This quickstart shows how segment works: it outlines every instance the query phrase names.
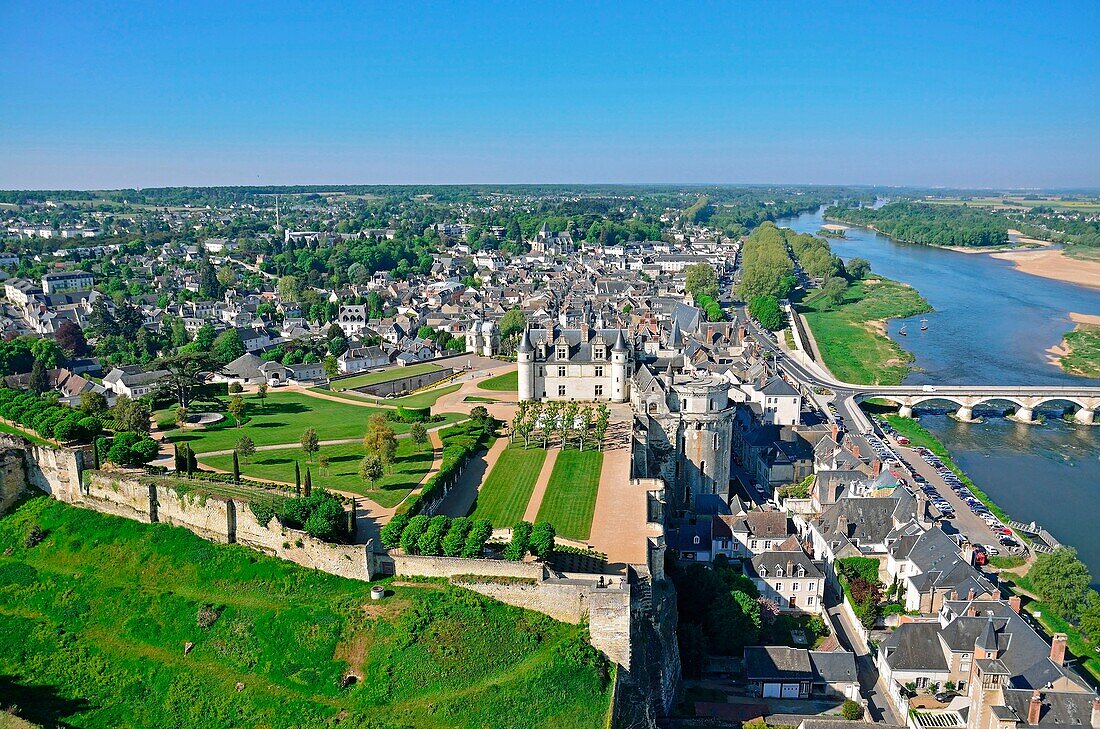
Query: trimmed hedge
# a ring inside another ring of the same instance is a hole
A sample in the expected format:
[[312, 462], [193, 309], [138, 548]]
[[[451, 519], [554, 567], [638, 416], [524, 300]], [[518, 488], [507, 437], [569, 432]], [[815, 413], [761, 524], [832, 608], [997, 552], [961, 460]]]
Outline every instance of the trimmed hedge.
[[485, 421], [467, 421], [439, 431], [442, 444], [441, 465], [440, 470], [429, 479], [420, 493], [409, 497], [399, 509], [401, 514], [418, 515], [425, 503], [429, 503], [438, 497], [446, 484], [450, 480], [458, 477], [469, 458], [480, 450], [488, 448], [494, 436], [497, 424], [494, 419], [490, 418]]
[[100, 421], [79, 410], [51, 402], [33, 393], [9, 388], [0, 388], [0, 417], [21, 425], [35, 432], [43, 438], [52, 438], [59, 441], [83, 444], [91, 443], [102, 429]]

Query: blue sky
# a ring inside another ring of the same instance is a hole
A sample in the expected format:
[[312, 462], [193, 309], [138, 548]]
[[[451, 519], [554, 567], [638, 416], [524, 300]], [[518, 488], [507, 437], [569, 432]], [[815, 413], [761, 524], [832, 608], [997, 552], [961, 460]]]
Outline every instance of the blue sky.
[[207, 184], [546, 182], [779, 182], [997, 186], [1100, 186], [1100, 2], [1069, 3], [664, 3], [228, 2], [65, 3], [8, 0], [0, 4], [0, 188], [113, 187]]

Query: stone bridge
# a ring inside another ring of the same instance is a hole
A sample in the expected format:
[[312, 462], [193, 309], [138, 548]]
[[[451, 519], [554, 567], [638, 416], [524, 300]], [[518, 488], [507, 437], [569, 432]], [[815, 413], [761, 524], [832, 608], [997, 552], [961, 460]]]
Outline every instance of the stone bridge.
[[899, 406], [899, 415], [911, 418], [914, 407], [933, 401], [951, 403], [958, 407], [954, 417], [965, 422], [973, 421], [973, 409], [984, 404], [1005, 403], [1015, 407], [1012, 419], [1024, 423], [1035, 423], [1034, 412], [1046, 405], [1059, 405], [1062, 410], [1074, 409], [1074, 422], [1081, 424], [1096, 424], [1096, 413], [1100, 405], [1100, 387], [1050, 386], [972, 386], [950, 385], [897, 386], [849, 385], [856, 403], [873, 398], [891, 401]]

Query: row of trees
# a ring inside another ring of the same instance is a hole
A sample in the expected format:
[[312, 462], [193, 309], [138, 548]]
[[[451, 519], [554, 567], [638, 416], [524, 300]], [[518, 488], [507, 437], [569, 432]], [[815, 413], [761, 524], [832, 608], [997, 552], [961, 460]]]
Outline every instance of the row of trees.
[[825, 216], [862, 226], [873, 226], [876, 230], [901, 241], [924, 244], [968, 247], [1005, 245], [1008, 240], [1009, 220], [990, 211], [958, 205], [936, 205], [908, 202], [896, 202], [877, 208], [832, 206], [825, 211]]
[[553, 435], [557, 435], [563, 448], [569, 447], [570, 443], [575, 443], [582, 452], [586, 446], [593, 444], [601, 450], [610, 422], [610, 409], [603, 402], [594, 407], [587, 404], [582, 406], [575, 402], [541, 401], [519, 402], [512, 423], [512, 439], [519, 437], [523, 439], [525, 448], [529, 447], [533, 437], [538, 432], [543, 448], [547, 448]]
[[[485, 546], [494, 531], [491, 523], [484, 519], [473, 520], [468, 517], [451, 518], [444, 515], [436, 516], [397, 514], [380, 530], [380, 540], [387, 549], [401, 548], [406, 554], [436, 556], [477, 558], [483, 555]], [[554, 553], [556, 533], [554, 527], [548, 522], [531, 523], [522, 521], [513, 527], [510, 541], [503, 549], [503, 558], [518, 561], [530, 554], [545, 560]]]

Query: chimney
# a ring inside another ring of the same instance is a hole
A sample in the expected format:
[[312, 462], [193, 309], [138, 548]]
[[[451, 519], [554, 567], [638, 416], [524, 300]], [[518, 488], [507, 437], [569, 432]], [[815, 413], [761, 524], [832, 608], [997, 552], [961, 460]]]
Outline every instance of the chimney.
[[788, 560], [786, 566], [786, 573], [789, 577], [793, 572], [793, 562], [792, 560]]
[[1039, 723], [1042, 704], [1041, 694], [1039, 690], [1035, 690], [1028, 704], [1028, 710], [1027, 723], [1033, 726]]
[[1100, 699], [1096, 699], [1092, 702], [1091, 721], [1091, 726], [1095, 728], [1100, 728]]
[[1050, 655], [1050, 659], [1058, 666], [1063, 666], [1066, 652], [1067, 635], [1064, 633], [1055, 633], [1052, 640]]
[[872, 460], [872, 476], [877, 478], [881, 473], [882, 466], [882, 462], [877, 458]]
[[973, 565], [975, 560], [975, 549], [972, 543], [966, 542], [962, 548], [962, 557], [967, 564]]
[[970, 601], [974, 600], [976, 596], [975, 590], [972, 586], [968, 591], [967, 598], [965, 598], [969, 601]]
[[1019, 614], [1021, 610], [1022, 602], [1021, 597], [1017, 595], [1014, 595], [1009, 598], [1008, 602], [1010, 607], [1015, 613]]
[[860, 458], [861, 457], [859, 444], [853, 442], [850, 447], [851, 451], [856, 458]]
[[966, 614], [969, 617], [974, 617], [978, 615], [978, 608], [972, 604], [967, 607]]
[[834, 443], [837, 439], [839, 434], [839, 427], [834, 421], [831, 425], [831, 436]]

